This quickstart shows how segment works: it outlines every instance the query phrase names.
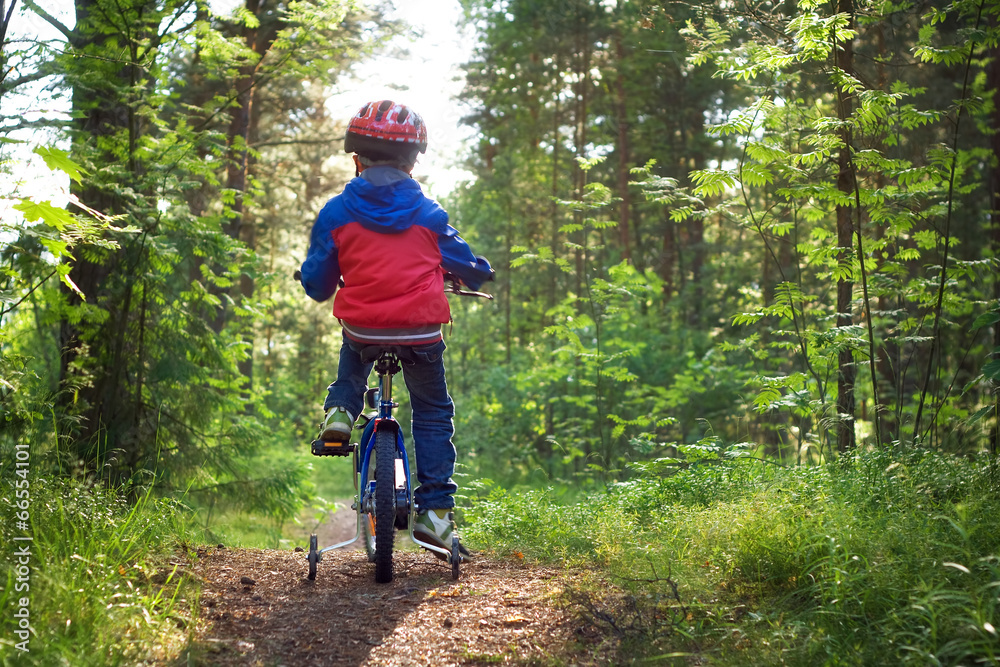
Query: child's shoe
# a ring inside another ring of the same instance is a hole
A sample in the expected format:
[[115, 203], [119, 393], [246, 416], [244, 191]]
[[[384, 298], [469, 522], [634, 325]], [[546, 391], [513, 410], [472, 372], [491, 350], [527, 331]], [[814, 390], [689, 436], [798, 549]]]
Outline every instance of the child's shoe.
[[321, 429], [319, 440], [326, 442], [349, 442], [354, 421], [354, 417], [344, 408], [334, 406], [329, 409]]
[[[431, 509], [420, 511], [414, 521], [413, 534], [417, 540], [451, 551], [452, 537], [455, 532], [454, 516], [452, 511], [448, 509]], [[470, 560], [473, 555], [460, 543], [459, 550], [465, 560]], [[436, 551], [431, 552], [441, 560], [447, 560], [446, 556]]]

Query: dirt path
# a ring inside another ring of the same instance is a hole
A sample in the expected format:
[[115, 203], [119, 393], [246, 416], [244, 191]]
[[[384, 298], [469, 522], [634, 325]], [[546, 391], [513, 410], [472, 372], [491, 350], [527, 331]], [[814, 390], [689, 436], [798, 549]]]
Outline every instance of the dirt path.
[[200, 549], [192, 572], [202, 580], [202, 618], [193, 647], [179, 664], [276, 666], [283, 665], [417, 665], [536, 664], [607, 664], [610, 645], [560, 605], [560, 594], [572, 578], [565, 571], [525, 565], [519, 561], [481, 557], [463, 565], [460, 580], [452, 581], [450, 568], [423, 551], [405, 551], [396, 553], [394, 582], [383, 585], [374, 584], [373, 568], [362, 551], [328, 552], [320, 564], [316, 581], [308, 581], [305, 554], [288, 551], [213, 549]]

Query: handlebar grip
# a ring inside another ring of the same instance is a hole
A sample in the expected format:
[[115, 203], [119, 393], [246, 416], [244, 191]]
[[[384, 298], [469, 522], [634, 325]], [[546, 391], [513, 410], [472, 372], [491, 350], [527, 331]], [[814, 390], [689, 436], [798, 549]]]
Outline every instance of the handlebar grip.
[[301, 279], [302, 275], [300, 270], [295, 270], [293, 274], [293, 279], [301, 282]]

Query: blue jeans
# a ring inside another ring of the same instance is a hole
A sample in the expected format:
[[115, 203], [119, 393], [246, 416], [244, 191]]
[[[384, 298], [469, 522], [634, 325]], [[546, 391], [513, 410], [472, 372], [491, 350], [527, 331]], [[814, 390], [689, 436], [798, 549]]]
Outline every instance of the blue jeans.
[[[456, 450], [452, 441], [454, 433], [454, 404], [447, 390], [443, 357], [445, 346], [443, 341], [426, 345], [396, 347], [412, 409], [412, 434], [419, 486], [414, 493], [415, 504], [419, 510], [453, 508], [456, 485], [452, 479], [456, 458]], [[374, 363], [362, 361], [361, 353], [367, 347], [375, 347], [353, 341], [345, 336], [341, 349], [337, 380], [329, 386], [324, 411], [332, 407], [342, 407], [356, 417], [362, 412], [364, 405], [364, 393]]]

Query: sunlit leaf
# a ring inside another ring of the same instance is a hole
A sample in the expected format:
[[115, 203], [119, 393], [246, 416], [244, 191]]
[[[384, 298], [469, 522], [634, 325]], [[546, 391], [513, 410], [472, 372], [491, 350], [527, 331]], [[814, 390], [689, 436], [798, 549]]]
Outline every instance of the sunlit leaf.
[[48, 167], [53, 170], [57, 170], [67, 174], [75, 182], [80, 183], [83, 175], [86, 173], [77, 163], [72, 160], [66, 152], [54, 147], [36, 147], [33, 152], [42, 157]]

